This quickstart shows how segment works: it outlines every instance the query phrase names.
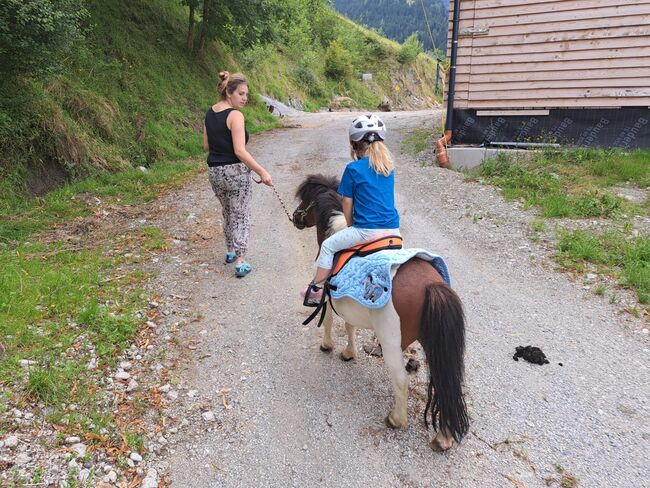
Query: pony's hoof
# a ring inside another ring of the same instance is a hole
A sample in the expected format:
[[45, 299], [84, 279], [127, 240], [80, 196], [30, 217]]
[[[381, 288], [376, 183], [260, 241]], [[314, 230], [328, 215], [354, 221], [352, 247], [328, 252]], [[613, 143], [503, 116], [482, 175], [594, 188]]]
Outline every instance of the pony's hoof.
[[322, 344], [320, 346], [320, 350], [323, 352], [329, 353], [332, 352], [333, 348], [334, 347], [328, 346], [326, 346]]
[[439, 452], [444, 452], [449, 449], [455, 444], [453, 439], [442, 438], [438, 435], [428, 444], [434, 451]]
[[399, 429], [407, 426], [405, 425], [397, 424], [391, 419], [391, 415], [389, 413], [389, 415], [385, 417], [385, 424], [390, 428], [395, 429]]
[[343, 361], [347, 362], [351, 361], [355, 359], [355, 357], [354, 355], [348, 356], [345, 352], [341, 352], [340, 357]]

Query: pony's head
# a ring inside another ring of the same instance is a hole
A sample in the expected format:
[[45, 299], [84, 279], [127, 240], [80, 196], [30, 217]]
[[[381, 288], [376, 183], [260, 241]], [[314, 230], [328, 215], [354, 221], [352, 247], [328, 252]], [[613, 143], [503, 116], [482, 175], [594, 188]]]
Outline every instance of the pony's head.
[[337, 191], [340, 180], [336, 177], [317, 174], [313, 175], [308, 175], [306, 179], [301, 183], [296, 192], [296, 197], [301, 201], [293, 214], [293, 225], [299, 229], [316, 226], [320, 229], [325, 230], [329, 228], [330, 224], [330, 219], [335, 213], [342, 214], [341, 198]]

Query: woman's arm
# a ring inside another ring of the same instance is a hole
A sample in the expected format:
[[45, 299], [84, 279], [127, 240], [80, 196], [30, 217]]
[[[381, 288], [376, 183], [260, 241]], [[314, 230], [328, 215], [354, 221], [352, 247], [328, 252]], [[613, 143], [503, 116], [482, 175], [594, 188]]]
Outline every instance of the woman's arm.
[[348, 227], [352, 225], [353, 221], [353, 199], [347, 197], [343, 197], [342, 204], [343, 211]]
[[209, 146], [206, 126], [204, 124], [203, 137], [203, 147], [205, 151], [209, 151]]
[[273, 185], [271, 177], [267, 171], [258, 163], [255, 160], [246, 149], [245, 132], [245, 122], [243, 114], [237, 110], [233, 110], [228, 116], [228, 122], [230, 122], [230, 128], [232, 136], [234, 152], [238, 159], [253, 171], [259, 175], [263, 183], [269, 186]]

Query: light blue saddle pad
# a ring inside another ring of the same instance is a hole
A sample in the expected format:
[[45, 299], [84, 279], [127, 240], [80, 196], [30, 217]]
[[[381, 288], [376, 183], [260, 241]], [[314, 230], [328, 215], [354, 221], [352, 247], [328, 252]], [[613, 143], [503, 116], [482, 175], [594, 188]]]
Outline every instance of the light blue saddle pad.
[[392, 288], [391, 272], [394, 266], [402, 264], [415, 257], [428, 261], [439, 273], [447, 285], [452, 286], [446, 264], [442, 257], [422, 249], [412, 248], [411, 249], [389, 250], [379, 251], [365, 257], [353, 257], [337, 275], [330, 279], [330, 283], [336, 288], [329, 291], [334, 299], [349, 297], [355, 300], [367, 308], [380, 308], [385, 306], [391, 296]]

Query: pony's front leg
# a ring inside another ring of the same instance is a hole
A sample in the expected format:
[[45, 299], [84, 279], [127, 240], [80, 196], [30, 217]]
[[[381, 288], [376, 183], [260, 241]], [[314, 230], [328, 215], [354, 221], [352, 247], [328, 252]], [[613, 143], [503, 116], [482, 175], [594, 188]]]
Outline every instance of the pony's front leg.
[[333, 319], [331, 306], [328, 306], [325, 313], [324, 322], [323, 320], [324, 334], [321, 343], [320, 347], [321, 351], [326, 352], [331, 352], [334, 347], [334, 342], [332, 338], [332, 327]]
[[344, 361], [348, 361], [356, 359], [357, 355], [356, 336], [356, 327], [355, 327], [347, 322], [345, 323], [348, 339], [348, 343], [345, 349], [341, 353], [341, 357]]
[[401, 345], [400, 319], [391, 301], [382, 308], [372, 312], [374, 329], [382, 347], [384, 362], [388, 370], [394, 390], [395, 400], [393, 408], [385, 420], [389, 427], [397, 428], [408, 427], [407, 406], [408, 384], [409, 379], [404, 367]]

